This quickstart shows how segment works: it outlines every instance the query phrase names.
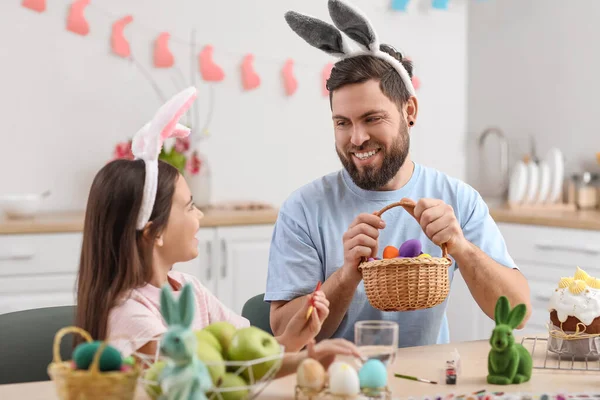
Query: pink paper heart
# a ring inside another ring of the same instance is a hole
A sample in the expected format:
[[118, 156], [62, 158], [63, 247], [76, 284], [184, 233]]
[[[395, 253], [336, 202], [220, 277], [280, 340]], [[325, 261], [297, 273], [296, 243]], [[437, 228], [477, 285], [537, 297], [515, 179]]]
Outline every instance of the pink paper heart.
[[331, 72], [333, 68], [333, 63], [329, 63], [323, 68], [322, 73], [322, 95], [324, 96], [328, 96], [329, 92], [327, 88], [327, 80], [329, 79]]
[[71, 5], [69, 14], [67, 20], [67, 30], [75, 33], [81, 35], [87, 35], [89, 32], [89, 24], [85, 18], [84, 13], [85, 7], [89, 4], [90, 0], [76, 0]]
[[244, 58], [241, 66], [242, 72], [242, 82], [244, 90], [251, 90], [257, 88], [260, 84], [260, 79], [259, 75], [255, 71], [253, 66], [254, 56], [251, 54], [247, 54]]
[[169, 51], [168, 42], [171, 35], [167, 32], [161, 32], [155, 41], [153, 56], [154, 62], [154, 66], [158, 68], [168, 68], [174, 65], [174, 58], [170, 50]]
[[120, 19], [113, 23], [112, 27], [111, 40], [111, 48], [113, 52], [117, 55], [121, 57], [126, 58], [130, 56], [130, 47], [128, 42], [124, 36], [123, 33], [125, 26], [133, 21], [133, 17], [129, 15]]
[[200, 53], [198, 57], [199, 61], [199, 65], [200, 73], [202, 77], [205, 81], [214, 81], [212, 82], [222, 81], [224, 78], [224, 72], [218, 65], [214, 63], [212, 59], [213, 47], [210, 45], [206, 45]]
[[415, 90], [417, 90], [419, 89], [421, 85], [421, 81], [420, 80], [417, 76], [413, 76], [411, 80], [412, 80], [412, 83]]
[[296, 78], [295, 78], [293, 69], [294, 63], [293, 59], [288, 59], [282, 69], [282, 74], [285, 91], [288, 96], [292, 95], [296, 92], [298, 85]]
[[22, 6], [29, 9], [39, 12], [44, 12], [46, 8], [46, 0], [23, 0], [22, 2]]

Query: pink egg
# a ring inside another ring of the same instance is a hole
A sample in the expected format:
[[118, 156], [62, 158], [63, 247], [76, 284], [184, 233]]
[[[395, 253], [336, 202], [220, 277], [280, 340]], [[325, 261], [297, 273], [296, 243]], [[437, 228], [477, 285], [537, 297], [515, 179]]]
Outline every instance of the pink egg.
[[373, 258], [368, 258], [369, 263], [370, 262], [376, 260]]
[[422, 249], [421, 242], [417, 239], [408, 240], [401, 245], [399, 251], [399, 255], [402, 257], [416, 257], [420, 254]]
[[129, 372], [131, 370], [131, 366], [126, 364], [122, 364], [124, 365], [121, 365], [121, 372]]

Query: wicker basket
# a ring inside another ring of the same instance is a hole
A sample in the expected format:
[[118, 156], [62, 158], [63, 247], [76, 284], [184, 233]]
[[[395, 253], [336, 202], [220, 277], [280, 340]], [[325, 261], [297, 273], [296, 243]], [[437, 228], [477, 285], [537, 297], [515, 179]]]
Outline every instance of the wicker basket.
[[57, 332], [53, 345], [53, 361], [48, 367], [48, 374], [55, 383], [58, 395], [61, 400], [132, 400], [134, 396], [140, 371], [136, 364], [131, 370], [125, 372], [117, 371], [103, 372], [99, 370], [99, 363], [100, 357], [106, 346], [106, 342], [102, 343], [99, 347], [88, 370], [77, 370], [72, 368], [70, 361], [62, 361], [60, 354], [60, 343], [65, 334], [72, 333], [80, 334], [88, 343], [93, 340], [85, 330], [74, 326], [61, 329]]
[[[358, 267], [362, 274], [365, 289], [368, 300], [373, 307], [382, 311], [406, 311], [430, 308], [442, 303], [448, 295], [450, 286], [448, 269], [452, 262], [447, 253], [446, 244], [441, 245], [442, 257], [422, 258], [398, 258], [368, 261], [364, 258]], [[402, 201], [388, 205], [374, 215], [380, 216], [386, 211], [397, 206], [401, 206], [414, 217], [414, 208], [416, 204], [412, 200], [404, 199]]]

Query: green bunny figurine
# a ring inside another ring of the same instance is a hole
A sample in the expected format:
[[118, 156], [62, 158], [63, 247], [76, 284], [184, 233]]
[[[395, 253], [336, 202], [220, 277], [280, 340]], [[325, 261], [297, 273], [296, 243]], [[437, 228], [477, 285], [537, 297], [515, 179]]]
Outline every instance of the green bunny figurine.
[[504, 296], [501, 296], [498, 300], [495, 309], [495, 318], [496, 326], [493, 331], [490, 341], [491, 348], [488, 359], [488, 371], [487, 382], [490, 384], [502, 385], [515, 384], [526, 382], [530, 380], [532, 372], [532, 359], [530, 353], [520, 344], [515, 342], [512, 332], [523, 320], [526, 314], [526, 306], [522, 304], [517, 305], [514, 309], [510, 310], [509, 300]]

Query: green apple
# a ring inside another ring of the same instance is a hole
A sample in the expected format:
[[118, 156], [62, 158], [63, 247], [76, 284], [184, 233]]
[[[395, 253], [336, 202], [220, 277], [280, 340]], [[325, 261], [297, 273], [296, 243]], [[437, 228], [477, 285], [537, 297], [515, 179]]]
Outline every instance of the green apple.
[[199, 341], [197, 349], [197, 355], [200, 360], [205, 363], [208, 369], [212, 379], [213, 384], [217, 385], [220, 380], [224, 376], [225, 372], [225, 367], [224, 360], [220, 352], [215, 348], [205, 342]]
[[[233, 388], [242, 387], [246, 387], [248, 384], [241, 376], [230, 373], [226, 373], [224, 376], [219, 389]], [[219, 392], [220, 398], [217, 394], [216, 398], [227, 400], [239, 400], [246, 399], [249, 393], [249, 389], [241, 389], [234, 391], [227, 391]]]
[[200, 347], [202, 343], [207, 344], [215, 348], [219, 353], [223, 353], [223, 349], [218, 339], [210, 331], [202, 330], [195, 331], [197, 342]]
[[[250, 361], [279, 354], [281, 351], [280, 343], [270, 334], [256, 327], [251, 326], [237, 330], [233, 337], [228, 350], [228, 359], [235, 361]], [[251, 366], [255, 383], [267, 374], [272, 367], [280, 362], [278, 358]], [[249, 369], [246, 369], [243, 374], [244, 378], [248, 381], [250, 380]]]
[[232, 338], [236, 331], [236, 327], [232, 324], [226, 321], [219, 321], [211, 324], [204, 328], [204, 330], [208, 331], [217, 338], [221, 346], [223, 351], [223, 355], [226, 356], [228, 348]]
[[158, 399], [158, 398], [162, 393], [161, 387], [158, 383], [158, 378], [160, 374], [166, 365], [165, 361], [160, 360], [151, 365], [151, 366], [144, 374], [144, 379], [155, 383], [151, 384], [145, 384], [144, 387], [147, 394], [154, 400]]

